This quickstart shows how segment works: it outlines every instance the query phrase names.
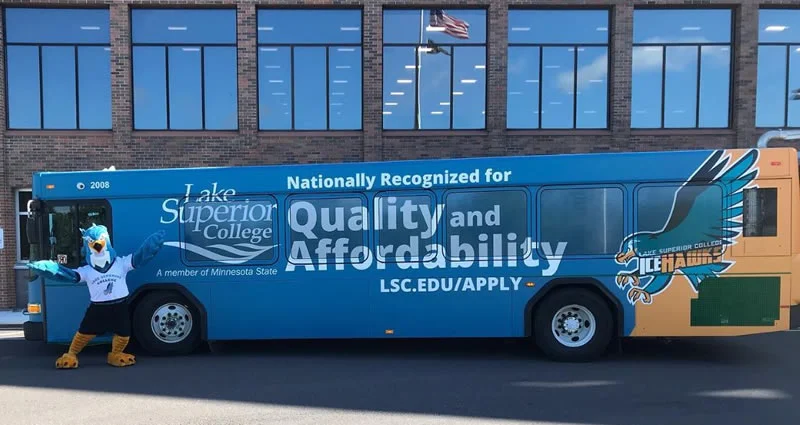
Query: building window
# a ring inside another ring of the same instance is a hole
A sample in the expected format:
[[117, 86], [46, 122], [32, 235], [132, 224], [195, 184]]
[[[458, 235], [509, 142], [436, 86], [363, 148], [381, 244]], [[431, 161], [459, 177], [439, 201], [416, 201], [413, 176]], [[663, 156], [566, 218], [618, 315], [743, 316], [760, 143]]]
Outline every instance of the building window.
[[477, 9], [469, 10], [388, 10], [384, 11], [383, 32], [383, 129], [396, 130], [484, 129], [486, 125], [485, 115], [486, 99], [486, 11]]
[[800, 10], [763, 9], [759, 11], [759, 36], [756, 108], [756, 127], [800, 127]]
[[360, 10], [309, 10], [265, 9], [258, 11], [258, 96], [259, 129], [264, 130], [360, 130], [362, 126], [362, 35]]
[[27, 202], [32, 199], [32, 191], [29, 189], [21, 189], [16, 192], [15, 200], [17, 213], [16, 218], [16, 256], [17, 262], [25, 262], [29, 261], [31, 254], [31, 245], [28, 240], [27, 235], [27, 219], [28, 215], [27, 210]]
[[139, 130], [234, 130], [238, 128], [238, 115], [237, 94], [238, 84], [236, 43], [237, 39], [236, 10], [230, 9], [192, 10], [182, 9], [133, 9], [132, 16], [134, 129]]
[[730, 123], [732, 14], [730, 9], [670, 9], [664, 10], [644, 9], [634, 11], [634, 33], [632, 67], [632, 128], [728, 128]]
[[109, 15], [108, 9], [48, 9], [6, 8], [5, 14], [6, 64], [8, 95], [8, 129], [46, 129], [50, 130], [97, 129], [111, 129], [111, 85]]
[[508, 36], [509, 40], [508, 57], [507, 125], [510, 129], [590, 128], [608, 128], [608, 74], [609, 12], [605, 10], [510, 10], [509, 15]]

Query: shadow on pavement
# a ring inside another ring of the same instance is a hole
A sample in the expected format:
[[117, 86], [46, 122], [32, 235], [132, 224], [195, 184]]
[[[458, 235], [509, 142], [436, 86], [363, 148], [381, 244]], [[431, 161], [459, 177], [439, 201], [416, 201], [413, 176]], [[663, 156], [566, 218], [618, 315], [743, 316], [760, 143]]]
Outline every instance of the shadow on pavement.
[[528, 343], [496, 340], [226, 342], [190, 356], [167, 358], [138, 355], [138, 365], [118, 370], [104, 364], [108, 346], [89, 346], [80, 357], [81, 369], [69, 371], [56, 370], [53, 363], [66, 347], [13, 340], [0, 341], [0, 385], [51, 388], [153, 395], [367, 411], [393, 412], [564, 423], [644, 425], [706, 423], [732, 424], [757, 423], [763, 424], [798, 423], [797, 398], [800, 393], [800, 369], [797, 365], [800, 333], [785, 333], [728, 339], [645, 340], [625, 341], [623, 352], [594, 363], [568, 364], [549, 362], [534, 352]]

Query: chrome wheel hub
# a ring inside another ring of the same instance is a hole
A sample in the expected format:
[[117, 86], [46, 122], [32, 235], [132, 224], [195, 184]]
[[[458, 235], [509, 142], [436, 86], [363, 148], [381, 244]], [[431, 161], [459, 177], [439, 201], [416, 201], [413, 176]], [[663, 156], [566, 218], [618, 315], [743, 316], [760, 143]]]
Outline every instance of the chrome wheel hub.
[[177, 343], [184, 340], [189, 334], [193, 325], [193, 319], [191, 313], [187, 307], [176, 303], [169, 303], [159, 307], [153, 314], [151, 318], [151, 329], [154, 335], [161, 341], [167, 343]]

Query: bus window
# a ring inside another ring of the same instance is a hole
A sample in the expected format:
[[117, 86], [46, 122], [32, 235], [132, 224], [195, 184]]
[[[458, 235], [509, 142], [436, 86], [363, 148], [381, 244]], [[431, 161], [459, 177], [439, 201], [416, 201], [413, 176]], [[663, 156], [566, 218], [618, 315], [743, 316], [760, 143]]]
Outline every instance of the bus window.
[[778, 199], [777, 188], [752, 188], [744, 190], [743, 207], [743, 215], [744, 237], [773, 237], [777, 236], [777, 205]]
[[[530, 234], [529, 227], [528, 199], [527, 192], [518, 189], [481, 191], [463, 190], [449, 192], [445, 198], [446, 235], [444, 243], [448, 257], [452, 259], [460, 259], [473, 257], [483, 261], [492, 258], [526, 258], [530, 256], [530, 244], [526, 242]], [[479, 246], [486, 246], [486, 253], [480, 253]], [[514, 252], [510, 252], [508, 245], [514, 246]]]
[[545, 189], [540, 194], [540, 242], [548, 242], [553, 249], [561, 242], [567, 243], [564, 254], [570, 256], [593, 255], [614, 255], [624, 237], [623, 193], [621, 189], [597, 187], [586, 188]]
[[66, 267], [75, 268], [86, 263], [83, 253], [80, 229], [85, 229], [94, 225], [105, 225], [112, 236], [110, 214], [107, 205], [97, 202], [67, 204], [61, 203], [48, 206], [45, 226], [47, 230], [46, 241], [48, 245], [48, 259], [58, 262]]
[[78, 266], [80, 261], [79, 233], [76, 232], [76, 207], [73, 205], [55, 205], [47, 208], [47, 240], [49, 248], [49, 259], [57, 262], [67, 267], [74, 268]]
[[111, 233], [110, 224], [107, 207], [102, 204], [80, 204], [78, 208], [78, 224], [81, 229], [85, 229], [92, 226], [93, 224], [106, 226], [109, 230], [109, 234]]
[[375, 207], [379, 221], [375, 228], [376, 245], [380, 248], [376, 249], [376, 255], [379, 261], [386, 262], [394, 262], [415, 261], [420, 258], [424, 261], [431, 261], [436, 258], [437, 253], [436, 244], [436, 212], [433, 196], [428, 192], [415, 194], [405, 193], [388, 193], [380, 194], [375, 197]]
[[369, 216], [364, 199], [356, 195], [340, 195], [336, 197], [315, 197], [299, 196], [290, 198], [288, 216], [288, 255], [289, 261], [295, 264], [326, 264], [330, 263], [357, 264], [363, 263], [367, 257], [365, 249], [368, 245], [367, 233]]

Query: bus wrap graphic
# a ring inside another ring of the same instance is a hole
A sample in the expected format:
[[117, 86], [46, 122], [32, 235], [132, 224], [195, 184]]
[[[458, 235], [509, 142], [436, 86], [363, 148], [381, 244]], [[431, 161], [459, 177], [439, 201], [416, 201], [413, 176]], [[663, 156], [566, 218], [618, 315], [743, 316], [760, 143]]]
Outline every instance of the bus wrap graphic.
[[[721, 274], [733, 265], [733, 261], [724, 259], [726, 247], [733, 244], [742, 232], [742, 222], [744, 189], [756, 179], [758, 172], [756, 165], [758, 158], [758, 150], [749, 150], [737, 161], [729, 166], [730, 156], [724, 156], [725, 152], [720, 150], [713, 152], [689, 179], [673, 192], [671, 209], [667, 219], [658, 230], [643, 230], [642, 222], [647, 221], [647, 217], [637, 217], [639, 231], [625, 238], [615, 259], [618, 264], [627, 265], [635, 261], [636, 269], [618, 272], [616, 283], [622, 289], [628, 288], [627, 299], [632, 305], [639, 301], [650, 305], [654, 296], [666, 289], [671, 283], [676, 273], [683, 274], [696, 293], [702, 280]], [[645, 203], [640, 200], [640, 207]]]
[[183, 249], [188, 263], [215, 262], [228, 265], [237, 265], [253, 262], [257, 264], [270, 263], [277, 257], [275, 238], [275, 212], [277, 204], [272, 197], [251, 197], [240, 199], [234, 188], [221, 188], [215, 181], [210, 188], [202, 190], [199, 196], [191, 198], [192, 184], [186, 184], [186, 193], [183, 199], [166, 199], [162, 206], [161, 224], [170, 224], [179, 220], [181, 241], [166, 241], [165, 245]]
[[[220, 264], [253, 266], [274, 264], [279, 254], [287, 255], [285, 271], [380, 270], [390, 268], [402, 270], [418, 270], [486, 268], [525, 268], [527, 272], [550, 276], [556, 273], [566, 248], [566, 241], [536, 241], [527, 219], [530, 200], [529, 192], [518, 189], [455, 190], [447, 193], [439, 204], [428, 191], [378, 192], [372, 202], [372, 213], [363, 194], [291, 194], [281, 206], [272, 196], [242, 196], [234, 188], [222, 188], [213, 182], [209, 187], [192, 196], [193, 184], [185, 184], [185, 197], [168, 199], [162, 205], [161, 224], [181, 223], [179, 240], [164, 243], [183, 251], [187, 263], [198, 265]], [[283, 252], [277, 237], [279, 228], [286, 232]]]

